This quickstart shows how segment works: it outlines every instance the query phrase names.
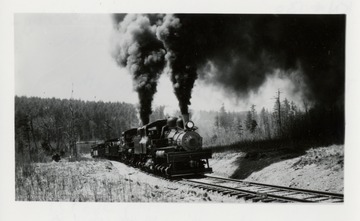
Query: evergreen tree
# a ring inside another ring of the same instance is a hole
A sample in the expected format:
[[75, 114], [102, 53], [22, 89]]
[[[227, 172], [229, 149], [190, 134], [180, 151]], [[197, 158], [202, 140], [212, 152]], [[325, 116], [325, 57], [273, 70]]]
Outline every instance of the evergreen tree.
[[252, 105], [250, 109], [251, 110], [247, 112], [246, 118], [245, 122], [246, 128], [250, 133], [254, 133], [258, 125], [257, 120], [256, 122], [256, 117], [257, 113], [256, 115], [255, 105]]

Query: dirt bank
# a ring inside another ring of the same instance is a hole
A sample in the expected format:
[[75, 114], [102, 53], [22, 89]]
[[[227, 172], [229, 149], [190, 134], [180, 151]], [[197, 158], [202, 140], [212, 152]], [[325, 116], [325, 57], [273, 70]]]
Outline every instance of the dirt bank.
[[265, 151], [241, 152], [237, 152], [233, 151], [220, 153], [215, 153], [210, 163], [214, 170], [215, 174], [235, 178], [278, 185], [324, 191], [343, 193], [344, 189], [344, 145], [333, 145], [326, 147], [313, 148], [306, 151], [296, 151], [292, 149], [285, 149]]

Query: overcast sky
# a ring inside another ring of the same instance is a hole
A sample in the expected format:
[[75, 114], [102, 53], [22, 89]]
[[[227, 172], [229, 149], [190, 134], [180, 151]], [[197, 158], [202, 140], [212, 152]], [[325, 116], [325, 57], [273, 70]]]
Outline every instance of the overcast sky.
[[[138, 103], [137, 95], [134, 91], [131, 77], [127, 70], [118, 66], [111, 55], [111, 39], [113, 35], [113, 23], [109, 14], [15, 14], [15, 94], [19, 96], [31, 96], [65, 98], [70, 98], [73, 86], [73, 98], [78, 99], [96, 101], [117, 101], [133, 103]], [[255, 104], [258, 110], [263, 107], [271, 110], [273, 106], [275, 93], [279, 88], [283, 93], [283, 95], [300, 104], [301, 100], [300, 95], [291, 95], [286, 91], [291, 91], [292, 86], [288, 80], [280, 78], [275, 74], [266, 81], [256, 94], [250, 94], [250, 100], [242, 100], [225, 94], [221, 89], [197, 80], [193, 91], [190, 109], [200, 110], [218, 110], [224, 102], [226, 109], [237, 111], [248, 110], [251, 104]], [[153, 105], [166, 105], [169, 111], [178, 109], [177, 100], [174, 95], [171, 83], [167, 74], [162, 74], [158, 87], [158, 91], [155, 95]]]

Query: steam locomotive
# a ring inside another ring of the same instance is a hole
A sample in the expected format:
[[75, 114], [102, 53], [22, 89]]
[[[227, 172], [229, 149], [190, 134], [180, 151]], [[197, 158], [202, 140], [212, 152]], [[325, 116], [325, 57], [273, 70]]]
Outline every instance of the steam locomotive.
[[168, 177], [167, 178], [190, 175], [199, 175], [212, 172], [212, 168], [210, 168], [208, 159], [212, 157], [212, 150], [202, 148], [202, 137], [196, 132], [197, 128], [192, 121], [185, 117], [181, 118], [172, 117], [167, 119], [158, 120], [138, 128], [133, 128], [123, 132], [120, 139], [119, 138], [108, 140], [101, 144], [92, 147], [91, 152], [92, 157], [97, 158], [104, 158], [117, 160], [153, 173]]

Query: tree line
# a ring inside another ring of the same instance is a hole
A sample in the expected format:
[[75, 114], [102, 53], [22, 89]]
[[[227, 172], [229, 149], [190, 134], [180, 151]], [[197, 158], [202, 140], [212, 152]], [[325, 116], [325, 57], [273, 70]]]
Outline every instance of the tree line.
[[[15, 96], [15, 138], [16, 158], [24, 160], [41, 161], [42, 156], [57, 153], [61, 155], [69, 155], [77, 157], [76, 142], [81, 141], [99, 141], [119, 137], [122, 132], [130, 128], [140, 126], [137, 105], [121, 102], [84, 101], [71, 99], [41, 98], [35, 97], [21, 97]], [[218, 146], [234, 144], [245, 141], [250, 142], [279, 140], [283, 143], [297, 143], [311, 142], [320, 145], [344, 142], [345, 130], [345, 124], [344, 107], [340, 105], [328, 106], [315, 105], [302, 109], [287, 99], [280, 100], [280, 95], [275, 100], [273, 110], [263, 108], [258, 112], [253, 104], [248, 111], [237, 112], [227, 111], [224, 105], [220, 107], [219, 111], [191, 111], [191, 118], [199, 128], [199, 132], [203, 138], [203, 146]], [[159, 106], [154, 108], [150, 121], [169, 117], [165, 112], [165, 106]], [[179, 111], [173, 116], [179, 116]]]
[[120, 136], [121, 132], [130, 128], [139, 126], [139, 122], [135, 105], [121, 102], [112, 103], [108, 102], [80, 101], [82, 100], [49, 98], [27, 97], [21, 97], [15, 96], [15, 143], [16, 153], [24, 156], [32, 161], [39, 161], [42, 154], [49, 155], [56, 153], [72, 155], [76, 157], [77, 153], [76, 146], [76, 141], [92, 141], [108, 139]]
[[234, 112], [226, 111], [223, 105], [214, 118], [214, 126], [212, 132], [212, 136], [208, 139], [206, 144], [211, 146], [222, 145], [228, 145], [234, 143], [245, 141], [253, 141], [276, 140], [285, 143], [312, 143], [318, 145], [326, 145], [334, 143], [344, 143], [345, 131], [345, 117], [343, 105], [324, 106], [316, 104], [309, 108], [308, 106], [302, 110], [293, 102], [286, 99], [281, 100], [279, 95], [275, 100], [273, 109], [270, 111], [264, 108], [259, 112], [256, 111], [255, 105], [252, 105], [250, 109], [246, 112]]

